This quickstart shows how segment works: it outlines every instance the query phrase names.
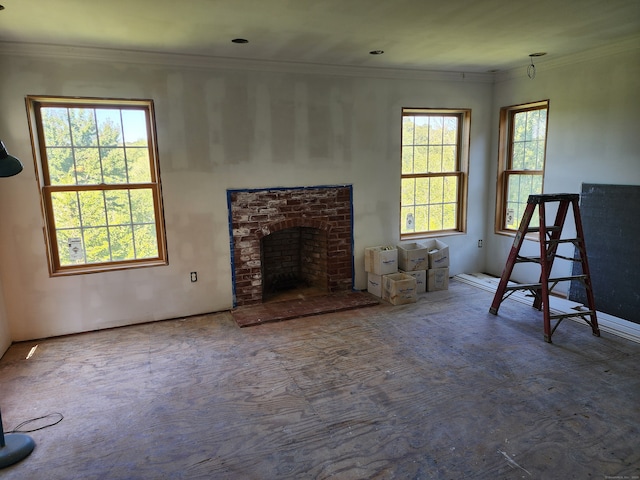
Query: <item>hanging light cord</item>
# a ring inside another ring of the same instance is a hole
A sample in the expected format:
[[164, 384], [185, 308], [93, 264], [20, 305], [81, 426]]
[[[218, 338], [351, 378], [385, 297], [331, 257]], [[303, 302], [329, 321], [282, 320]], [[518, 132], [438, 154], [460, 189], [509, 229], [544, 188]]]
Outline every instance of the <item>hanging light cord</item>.
[[[63, 420], [64, 417], [61, 413], [55, 412], [46, 415], [25, 421], [21, 423], [12, 430], [4, 433], [8, 434], [13, 433], [28, 433], [33, 432], [47, 428], [55, 425], [59, 423]], [[50, 418], [53, 417], [53, 420], [49, 423], [36, 428], [28, 429], [21, 429], [25, 426], [38, 421], [43, 420]]]
[[534, 79], [536, 75], [536, 68], [534, 64], [533, 63], [533, 55], [530, 55], [531, 64], [527, 67], [527, 74], [530, 79]]

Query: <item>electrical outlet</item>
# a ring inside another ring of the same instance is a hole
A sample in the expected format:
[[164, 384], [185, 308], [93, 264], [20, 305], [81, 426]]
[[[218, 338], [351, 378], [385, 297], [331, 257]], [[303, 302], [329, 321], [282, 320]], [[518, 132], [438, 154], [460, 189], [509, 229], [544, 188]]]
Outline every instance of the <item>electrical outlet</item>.
[[191, 282], [197, 282], [197, 272], [191, 272], [190, 275]]
[[482, 248], [483, 246], [483, 241], [484, 240], [480, 239], [478, 241], [478, 248]]

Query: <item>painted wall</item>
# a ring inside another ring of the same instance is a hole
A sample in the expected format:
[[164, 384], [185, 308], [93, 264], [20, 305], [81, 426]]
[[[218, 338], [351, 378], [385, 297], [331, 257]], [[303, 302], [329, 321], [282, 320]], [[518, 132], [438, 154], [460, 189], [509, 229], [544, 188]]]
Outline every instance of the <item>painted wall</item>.
[[[500, 107], [547, 99], [550, 101], [548, 121], [547, 158], [544, 183], [544, 193], [580, 193], [582, 183], [600, 183], [640, 185], [640, 136], [638, 132], [638, 109], [640, 105], [640, 90], [637, 85], [640, 74], [640, 41], [627, 45], [613, 46], [609, 49], [575, 58], [573, 62], [555, 65], [539, 62], [536, 79], [531, 80], [524, 74], [496, 82], [492, 118], [497, 130], [498, 115]], [[497, 175], [497, 132], [493, 136], [489, 181], [490, 196], [486, 211], [491, 213], [487, 220], [487, 272], [500, 276], [514, 238], [494, 234], [495, 208], [495, 186]], [[539, 266], [520, 264], [515, 267], [512, 279], [521, 282], [536, 282], [539, 274]], [[571, 275], [571, 262], [557, 261], [552, 275]], [[565, 238], [575, 237], [574, 220], [570, 215], [565, 224]], [[526, 241], [523, 247], [528, 255], [539, 254], [539, 243]], [[572, 256], [573, 248], [564, 244], [559, 252]], [[557, 291], [565, 293], [570, 285], [566, 282], [557, 286]]]
[[4, 301], [4, 296], [2, 293], [2, 284], [0, 281], [0, 359], [7, 349], [8, 349], [12, 342], [10, 333], [8, 320], [6, 315], [6, 311]]
[[[25, 161], [25, 171], [14, 179], [10, 188], [0, 190], [0, 203], [13, 205], [0, 224], [0, 278], [4, 286], [7, 317], [12, 340], [17, 341], [229, 309], [232, 301], [226, 189], [334, 184], [354, 184], [355, 288], [366, 289], [362, 250], [368, 246], [399, 242], [400, 115], [402, 106], [472, 108], [468, 233], [441, 239], [451, 246], [451, 274], [483, 270], [484, 258], [476, 243], [485, 234], [489, 156], [492, 120], [492, 86], [490, 77], [434, 74], [422, 76], [379, 73], [380, 77], [354, 70], [305, 71], [237, 65], [181, 64], [167, 67], [165, 59], [121, 56], [103, 60], [64, 51], [55, 58], [0, 50], [2, 68], [0, 134], [12, 153]], [[42, 229], [43, 225], [24, 102], [26, 94], [131, 98], [153, 98], [155, 104], [170, 266], [56, 278], [49, 278]], [[189, 283], [190, 271], [198, 271], [198, 283]]]

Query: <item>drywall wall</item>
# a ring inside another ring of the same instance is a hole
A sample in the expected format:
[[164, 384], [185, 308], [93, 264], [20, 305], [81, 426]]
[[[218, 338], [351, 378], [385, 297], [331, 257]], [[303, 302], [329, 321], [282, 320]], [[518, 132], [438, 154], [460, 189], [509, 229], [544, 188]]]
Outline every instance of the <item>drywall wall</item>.
[[[493, 119], [496, 127], [500, 107], [549, 99], [547, 158], [544, 182], [544, 193], [580, 193], [582, 183], [598, 183], [640, 185], [640, 136], [637, 131], [637, 119], [640, 96], [637, 81], [640, 75], [640, 42], [636, 41], [629, 44], [614, 45], [605, 50], [585, 54], [579, 59], [561, 64], [538, 62], [537, 74], [534, 80], [527, 78], [524, 66], [520, 74], [497, 82], [495, 86]], [[497, 133], [492, 146], [489, 181], [490, 203], [486, 206], [490, 216], [487, 220], [487, 272], [500, 276], [514, 238], [494, 234], [495, 186], [497, 171]], [[521, 282], [536, 282], [540, 271], [537, 266], [520, 264], [515, 267], [512, 279]], [[572, 266], [569, 262], [557, 261], [552, 275], [570, 275]], [[525, 241], [523, 252], [528, 255], [539, 254], [539, 243]], [[573, 217], [569, 216], [565, 225], [565, 239], [575, 236]], [[572, 245], [564, 245], [559, 252], [569, 256], [573, 254]], [[558, 285], [557, 292], [567, 293], [569, 283]]]
[[[391, 75], [343, 69], [288, 70], [270, 65], [221, 65], [203, 62], [172, 64], [173, 59], [123, 54], [101, 59], [85, 50], [64, 50], [49, 58], [45, 46], [37, 52], [0, 52], [3, 73], [0, 93], [3, 115], [0, 119], [0, 134], [13, 153], [25, 159], [25, 171], [13, 180], [11, 189], [0, 191], [0, 202], [14, 206], [0, 225], [0, 277], [3, 281], [8, 322], [13, 340], [23, 340], [229, 309], [232, 305], [232, 296], [226, 189], [353, 184], [354, 220], [355, 287], [366, 289], [363, 252], [366, 246], [399, 243], [399, 228], [401, 107], [472, 108], [468, 219], [467, 234], [442, 238], [451, 248], [451, 274], [482, 270], [485, 262], [476, 242], [485, 233], [487, 194], [486, 190], [491, 119], [492, 79], [479, 75]], [[43, 225], [24, 102], [27, 94], [153, 99], [155, 103], [169, 261], [169, 266], [54, 278], [49, 278], [42, 229]], [[189, 282], [190, 271], [198, 271], [198, 283]]]

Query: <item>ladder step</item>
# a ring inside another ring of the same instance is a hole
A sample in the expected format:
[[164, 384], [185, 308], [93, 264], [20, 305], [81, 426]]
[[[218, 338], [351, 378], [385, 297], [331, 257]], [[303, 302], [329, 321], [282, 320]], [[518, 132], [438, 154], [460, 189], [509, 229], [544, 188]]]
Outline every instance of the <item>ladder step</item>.
[[541, 283], [532, 283], [530, 284], [506, 285], [505, 289], [506, 291], [525, 290], [534, 290], [541, 289], [542, 285]]
[[526, 257], [518, 255], [515, 261], [517, 263], [524, 263], [528, 262], [533, 263], [540, 263], [540, 257]]
[[577, 317], [590, 316], [595, 314], [596, 312], [592, 310], [587, 310], [583, 311], [576, 311], [575, 313], [555, 314], [551, 314], [550, 317], [552, 319], [561, 319], [573, 317]]
[[583, 280], [587, 278], [587, 274], [582, 274], [578, 275], [575, 275], [563, 277], [553, 278], [548, 279], [548, 282], [559, 282], [566, 281], [579, 280]]
[[[532, 283], [528, 284], [507, 285], [504, 290], [536, 290], [542, 288], [542, 283]], [[587, 275], [583, 274], [581, 275], [577, 275], [564, 277], [552, 278], [548, 279], [548, 283], [556, 283], [564, 281], [579, 280], [583, 280], [587, 278]]]
[[[561, 231], [562, 227], [563, 226], [558, 226], [552, 225], [546, 227], [546, 231], [548, 232]], [[526, 233], [537, 233], [540, 231], [540, 227], [529, 227], [525, 229]]]
[[583, 260], [580, 258], [568, 257], [556, 254], [555, 257], [555, 258], [559, 258], [565, 260], [576, 262], [580, 262]]
[[[532, 257], [526, 257], [518, 255], [516, 259], [515, 258], [515, 263], [536, 263], [540, 264], [540, 256]], [[580, 258], [568, 257], [557, 254], [553, 257], [558, 258], [565, 260], [576, 262], [580, 262], [582, 259]]]
[[583, 240], [579, 238], [573, 238], [571, 239], [548, 239], [547, 238], [546, 243], [573, 243], [575, 246]]

